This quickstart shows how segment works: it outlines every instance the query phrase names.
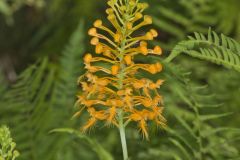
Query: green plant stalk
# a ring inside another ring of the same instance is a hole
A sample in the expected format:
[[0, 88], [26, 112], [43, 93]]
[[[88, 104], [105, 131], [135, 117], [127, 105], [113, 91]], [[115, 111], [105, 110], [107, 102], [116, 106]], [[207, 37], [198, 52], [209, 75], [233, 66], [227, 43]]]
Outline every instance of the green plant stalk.
[[126, 141], [125, 128], [123, 120], [123, 113], [121, 112], [119, 116], [119, 129], [121, 141], [123, 153], [123, 160], [128, 160], [128, 154], [127, 145]]
[[[199, 149], [199, 151], [197, 155], [196, 154], [196, 159], [199, 160], [203, 160], [203, 143], [201, 131], [201, 125], [202, 123], [200, 119], [200, 114], [198, 109], [196, 105], [196, 103], [194, 103], [193, 105], [192, 103], [192, 108], [195, 113], [197, 123], [198, 123], [196, 127], [198, 134], [197, 141]], [[196, 101], [196, 97], [194, 95], [190, 95], [190, 97], [192, 100]], [[188, 90], [192, 91], [192, 90], [188, 85], [188, 88], [187, 86]], [[189, 83], [187, 82], [186, 82], [184, 83]]]
[[164, 60], [166, 63], [170, 63], [176, 56], [176, 55], [171, 54]]
[[[128, 154], [127, 145], [126, 138], [125, 129], [126, 125], [124, 123], [124, 114], [122, 109], [121, 108], [118, 112], [118, 117], [119, 115], [118, 120], [119, 126], [118, 128], [120, 133], [120, 137], [122, 146], [123, 158], [123, 160], [128, 160]], [[119, 90], [123, 88], [123, 80], [124, 76], [122, 72], [121, 73], [119, 76], [120, 77], [119, 84]], [[120, 58], [121, 60], [122, 62], [122, 58]]]
[[[120, 136], [122, 147], [123, 156], [123, 160], [128, 160], [128, 152], [126, 138], [125, 129], [126, 125], [124, 123], [124, 118], [123, 120], [124, 114], [122, 110], [119, 110], [119, 120], [118, 118], [119, 123], [119, 127]], [[121, 90], [123, 87], [124, 74], [123, 70], [125, 69], [125, 66], [121, 64], [123, 64], [124, 51], [126, 44], [126, 27], [123, 27], [122, 30], [122, 36], [123, 34], [122, 42], [120, 46], [120, 56], [119, 56], [121, 67], [119, 77], [119, 85], [118, 89]], [[126, 23], [125, 21], [124, 23]]]
[[[195, 103], [193, 109], [196, 115], [197, 123], [198, 123], [197, 128], [198, 136], [197, 140], [199, 148], [199, 153], [196, 158], [200, 160], [204, 159], [203, 158], [202, 150], [203, 150], [202, 138], [201, 129], [201, 123], [199, 111], [197, 108], [196, 104]], [[191, 95], [192, 99], [196, 99], [194, 95]]]

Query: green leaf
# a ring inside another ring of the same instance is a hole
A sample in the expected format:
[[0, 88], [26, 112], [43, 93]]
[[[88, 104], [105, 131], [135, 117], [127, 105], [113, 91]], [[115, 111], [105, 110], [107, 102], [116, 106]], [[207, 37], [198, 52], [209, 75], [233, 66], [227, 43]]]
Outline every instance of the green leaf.
[[181, 140], [182, 144], [183, 142], [185, 146], [186, 145], [191, 152], [194, 153], [195, 152], [193, 147], [192, 146], [189, 142], [187, 138], [183, 136], [182, 136], [176, 131], [172, 129], [168, 128], [167, 131], [177, 138], [178, 138], [179, 144]]
[[202, 131], [201, 135], [204, 137], [208, 137], [221, 132], [227, 132], [225, 131], [230, 132], [235, 132], [240, 133], [240, 128], [236, 128], [226, 127], [220, 127], [218, 128], [214, 128]]
[[179, 148], [186, 157], [188, 160], [192, 160], [191, 156], [185, 148], [186, 147], [182, 146], [182, 144], [175, 140], [176, 139], [170, 138], [169, 139], [175, 146]]
[[225, 67], [234, 69], [240, 72], [240, 54], [239, 50], [240, 44], [233, 39], [222, 34], [221, 33], [221, 37], [217, 35], [217, 33], [210, 30], [207, 36], [205, 36], [201, 33], [197, 33], [197, 32], [194, 33], [195, 37], [189, 37], [189, 40], [180, 42], [175, 46], [170, 55], [170, 56], [164, 61], [169, 63], [171, 61], [176, 57], [182, 53], [184, 53], [190, 56], [204, 60], [217, 64], [225, 66]]
[[221, 114], [215, 114], [205, 115], [201, 115], [200, 118], [202, 121], [206, 121], [220, 118], [232, 115], [234, 113], [225, 113]]
[[175, 116], [177, 119], [182, 125], [190, 134], [192, 136], [196, 139], [197, 139], [197, 137], [193, 130], [185, 120], [180, 117], [176, 115]]
[[58, 128], [60, 129], [55, 129], [51, 131], [51, 133], [55, 132], [59, 132], [72, 134], [77, 136], [78, 138], [86, 140], [90, 146], [97, 154], [100, 160], [113, 160], [113, 158], [110, 153], [105, 150], [102, 146], [102, 145], [97, 142], [96, 140], [92, 139], [89, 137], [83, 134], [79, 131], [69, 128]]

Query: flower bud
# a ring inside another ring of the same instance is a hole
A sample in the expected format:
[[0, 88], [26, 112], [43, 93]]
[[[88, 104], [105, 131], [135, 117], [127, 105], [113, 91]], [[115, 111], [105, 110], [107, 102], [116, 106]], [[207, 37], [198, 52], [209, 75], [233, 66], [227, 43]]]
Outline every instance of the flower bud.
[[153, 50], [153, 53], [159, 55], [163, 54], [162, 53], [162, 50], [160, 46], [155, 46]]
[[143, 3], [142, 6], [143, 9], [145, 9], [149, 7], [148, 3]]
[[155, 29], [151, 29], [150, 32], [152, 33], [153, 37], [157, 37], [158, 35], [157, 31]]
[[97, 29], [95, 28], [91, 28], [90, 30], [89, 28], [88, 34], [91, 36], [96, 36], [97, 33]]
[[147, 15], [145, 15], [144, 18], [144, 22], [147, 24], [152, 24], [152, 17]]
[[146, 40], [153, 40], [153, 36], [151, 32], [147, 32], [145, 36]]
[[100, 20], [96, 20], [94, 23], [94, 27], [98, 28], [102, 26], [102, 21]]
[[103, 48], [102, 44], [98, 43], [100, 44], [97, 44], [95, 50], [96, 54], [101, 54], [103, 52]]
[[112, 21], [116, 18], [114, 14], [112, 12], [111, 15], [110, 13], [108, 17], [107, 17], [109, 21]]
[[93, 57], [91, 57], [93, 56], [89, 53], [85, 55], [84, 58], [84, 62], [86, 63], [90, 63]]
[[112, 0], [110, 0], [106, 3], [110, 6], [113, 6], [114, 5], [114, 1]]
[[129, 4], [131, 7], [135, 6], [136, 2], [133, 0], [131, 0], [129, 3]]
[[20, 154], [18, 151], [14, 150], [13, 155], [15, 158], [21, 155]]
[[129, 30], [131, 30], [133, 26], [134, 25], [130, 22], [129, 22], [126, 24], [126, 28]]
[[123, 6], [121, 6], [120, 9], [122, 12], [125, 12], [127, 8], [125, 5]]
[[135, 14], [135, 18], [137, 19], [141, 19], [143, 17], [142, 13], [139, 12]]
[[106, 8], [106, 13], [108, 14], [112, 14], [114, 12], [112, 8], [108, 8], [107, 10]]
[[95, 45], [97, 45], [99, 43], [99, 39], [96, 37], [95, 37], [91, 39], [90, 44]]

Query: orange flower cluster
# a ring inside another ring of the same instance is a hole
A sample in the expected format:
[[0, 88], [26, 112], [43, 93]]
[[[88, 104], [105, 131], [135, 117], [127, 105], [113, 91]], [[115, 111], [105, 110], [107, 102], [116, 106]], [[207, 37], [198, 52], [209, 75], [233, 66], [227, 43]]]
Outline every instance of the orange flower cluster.
[[114, 28], [113, 30], [104, 26], [101, 20], [96, 20], [93, 25], [95, 26], [89, 30], [88, 34], [93, 37], [90, 42], [95, 48], [95, 54], [87, 53], [84, 57], [84, 62], [87, 72], [78, 79], [82, 87], [82, 91], [78, 96], [78, 103], [80, 107], [79, 111], [74, 116], [79, 116], [84, 109], [88, 112], [90, 117], [87, 123], [82, 128], [83, 132], [96, 124], [97, 121], [103, 121], [108, 124], [119, 125], [119, 116], [122, 116], [125, 124], [132, 122], [137, 122], [144, 137], [148, 138], [148, 133], [147, 124], [149, 120], [160, 126], [165, 126], [165, 120], [162, 114], [163, 110], [162, 103], [163, 103], [162, 96], [157, 92], [164, 80], [159, 80], [154, 82], [146, 78], [136, 78], [137, 73], [144, 70], [152, 74], [156, 74], [162, 71], [162, 66], [160, 63], [150, 64], [134, 63], [134, 57], [139, 54], [144, 56], [151, 55], [162, 55], [162, 50], [159, 46], [155, 46], [153, 49], [149, 49], [147, 41], [152, 40], [159, 35], [156, 30], [151, 29], [144, 35], [134, 37], [133, 34], [142, 27], [148, 25], [152, 24], [152, 18], [147, 15], [143, 15], [142, 12], [149, 6], [145, 3], [141, 3], [136, 0], [112, 0], [108, 0], [108, 4], [110, 7], [105, 11], [108, 15], [107, 18], [111, 23]]

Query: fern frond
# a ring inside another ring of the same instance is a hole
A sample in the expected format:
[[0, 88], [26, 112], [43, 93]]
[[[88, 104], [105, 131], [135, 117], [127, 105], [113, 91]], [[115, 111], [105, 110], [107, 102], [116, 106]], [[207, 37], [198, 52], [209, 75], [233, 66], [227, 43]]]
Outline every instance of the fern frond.
[[206, 36], [201, 33], [195, 33], [195, 37], [189, 36], [189, 40], [180, 42], [179, 44], [175, 46], [169, 57], [166, 60], [166, 62], [169, 62], [177, 56], [182, 53], [184, 53], [190, 56], [209, 61], [214, 63], [223, 65], [228, 68], [232, 68], [240, 72], [240, 44], [236, 41], [233, 39], [222, 34], [221, 36], [217, 35], [216, 33], [209, 30], [209, 32], [207, 36]]
[[75, 147], [79, 149], [79, 145], [74, 144], [70, 145], [68, 144], [72, 137], [64, 137], [61, 135], [57, 136], [49, 135], [49, 131], [55, 128], [66, 126], [70, 127], [74, 125], [75, 121], [70, 121], [72, 107], [74, 104], [77, 87], [76, 83], [79, 73], [78, 73], [81, 63], [80, 59], [83, 52], [83, 48], [81, 44], [83, 43], [83, 24], [81, 21], [80, 24], [76, 31], [73, 35], [67, 48], [60, 59], [60, 67], [56, 67], [56, 64], [51, 63], [46, 59], [33, 65], [28, 67], [19, 77], [17, 82], [5, 94], [0, 105], [0, 123], [6, 124], [12, 128], [14, 137], [22, 154], [19, 159], [43, 160], [64, 159], [68, 156], [72, 157], [76, 160], [80, 153], [74, 149]]
[[207, 31], [205, 27], [206, 24], [212, 26], [217, 23], [217, 20], [213, 13], [215, 9], [215, 5], [214, 0], [198, 0], [192, 1], [180, 0], [182, 1], [171, 2], [173, 1], [165, 2], [167, 1], [155, 2], [156, 11], [154, 19], [154, 23], [159, 29], [163, 33], [163, 37], [166, 42], [166, 38], [168, 42], [161, 45], [166, 49], [170, 50], [174, 44], [181, 40], [183, 40], [185, 36], [195, 31], [206, 33]]
[[[52, 97], [51, 101], [52, 113], [54, 116], [56, 123], [61, 124], [61, 126], [57, 125], [56, 124], [55, 128], [66, 127], [75, 127], [75, 121], [71, 121], [72, 112], [75, 101], [75, 97], [77, 90], [77, 80], [79, 75], [82, 71], [79, 72], [79, 68], [83, 68], [81, 59], [84, 52], [84, 37], [83, 33], [84, 27], [84, 23], [82, 19], [77, 28], [70, 38], [69, 43], [65, 48], [60, 59], [60, 63], [57, 71], [56, 80], [55, 84], [53, 88]], [[65, 152], [70, 152], [71, 154], [75, 154], [75, 152], [71, 153], [74, 149], [74, 145], [69, 146], [65, 147], [69, 140], [69, 137], [63, 137], [62, 135], [58, 135], [54, 137], [54, 149], [58, 152], [58, 156], [62, 157], [64, 160], [66, 156]], [[66, 150], [62, 152], [61, 150]], [[76, 147], [79, 148], [79, 145]]]
[[[32, 143], [36, 140], [36, 136], [39, 132], [40, 127], [38, 128], [35, 126], [39, 126], [42, 122], [38, 120], [42, 116], [42, 112], [45, 112], [46, 108], [45, 108], [40, 112], [36, 113], [41, 105], [43, 100], [48, 93], [48, 86], [50, 86], [52, 82], [49, 78], [51, 78], [52, 74], [46, 76], [45, 73], [48, 64], [48, 60], [44, 59], [40, 64], [33, 65], [23, 72], [20, 76], [17, 83], [13, 86], [12, 86], [11, 90], [7, 91], [3, 98], [4, 104], [1, 104], [0, 109], [1, 110], [0, 115], [0, 122], [3, 123], [8, 124], [12, 129], [14, 137], [19, 145], [18, 144], [19, 149], [22, 153], [21, 159], [35, 159], [35, 153], [34, 148]], [[44, 76], [48, 77], [43, 81]]]
[[238, 0], [221, 0], [223, 1], [215, 0], [199, 0], [189, 1], [185, 0], [177, 1], [170, 1], [158, 0], [160, 1], [153, 0], [151, 5], [156, 6], [155, 13], [154, 22], [155, 24], [163, 34], [159, 36], [165, 40], [162, 45], [164, 48], [169, 50], [178, 42], [184, 39], [185, 36], [195, 31], [203, 33], [207, 33], [206, 26], [216, 26], [216, 31], [224, 34], [229, 36], [230, 34], [235, 40], [240, 40], [240, 34], [239, 36], [240, 26], [240, 14], [238, 7], [240, 4]]
[[60, 129], [55, 129], [52, 131], [50, 132], [55, 133], [53, 132], [60, 133], [65, 133], [72, 134], [76, 136], [80, 139], [86, 140], [94, 151], [97, 153], [100, 160], [113, 160], [113, 157], [103, 148], [101, 144], [100, 144], [95, 140], [81, 133], [80, 131], [69, 128], [58, 128]]
[[[213, 94], [208, 85], [204, 85], [192, 82], [192, 74], [183, 70], [181, 66], [177, 66], [171, 63], [165, 63], [161, 58], [155, 57], [150, 60], [164, 63], [165, 69], [164, 68], [165, 73], [164, 78], [169, 85], [165, 88], [161, 88], [165, 95], [164, 99], [166, 107], [167, 118], [169, 121], [169, 128], [166, 129], [167, 133], [163, 133], [163, 138], [152, 139], [151, 141], [156, 143], [148, 145], [142, 149], [144, 153], [141, 152], [136, 159], [144, 159], [148, 160], [161, 158], [167, 160], [177, 159], [185, 160], [190, 158], [191, 160], [214, 159], [222, 160], [240, 157], [240, 153], [237, 150], [238, 147], [236, 143], [232, 143], [231, 141], [240, 134], [239, 130], [230, 126], [226, 126], [230, 130], [223, 129], [225, 125], [220, 126], [217, 122], [221, 122], [225, 116], [233, 117], [230, 113], [222, 111], [225, 106], [220, 100], [216, 99], [217, 94]], [[213, 145], [220, 141], [225, 142], [215, 146]], [[211, 150], [207, 150], [210, 146], [214, 147]], [[154, 153], [149, 151], [154, 148]], [[163, 78], [157, 76], [156, 79]], [[161, 145], [157, 145], [157, 143], [161, 143]]]
[[[232, 127], [218, 127], [213, 124], [215, 119], [220, 119], [232, 114], [230, 113], [221, 112], [221, 107], [225, 107], [217, 101], [208, 89], [207, 85], [197, 85], [192, 83], [190, 79], [191, 75], [190, 75], [178, 67], [170, 65], [165, 64], [167, 72], [166, 74], [168, 78], [168, 83], [171, 83], [171, 90], [170, 92], [176, 94], [180, 99], [174, 96], [174, 103], [173, 98], [167, 103], [169, 107], [167, 109], [175, 118], [177, 122], [173, 122], [176, 124], [176, 127], [173, 126], [166, 131], [171, 135], [170, 138], [175, 147], [179, 150], [178, 155], [183, 159], [189, 159], [188, 157], [195, 160], [208, 159], [217, 159], [221, 160], [228, 159], [232, 159], [236, 158], [240, 156], [240, 154], [237, 149], [229, 140], [233, 140], [235, 136], [229, 137], [224, 135], [240, 135], [239, 129]], [[224, 143], [219, 144], [220, 140]], [[213, 144], [219, 143], [217, 146]], [[223, 147], [225, 152], [222, 152]], [[172, 77], [170, 73], [173, 73]]]
[[60, 59], [60, 65], [58, 70], [58, 74], [57, 76], [59, 80], [57, 81], [54, 93], [55, 94], [57, 94], [53, 96], [57, 97], [56, 102], [59, 105], [66, 107], [66, 105], [70, 105], [71, 106], [74, 104], [75, 100], [75, 95], [77, 91], [77, 79], [79, 75], [83, 70], [79, 73], [79, 69], [77, 68], [83, 68], [83, 64], [82, 60], [81, 60], [85, 49], [83, 44], [84, 42], [84, 36], [83, 34], [84, 24], [83, 20], [81, 20], [76, 30], [72, 35], [69, 41], [69, 43], [65, 48]]

